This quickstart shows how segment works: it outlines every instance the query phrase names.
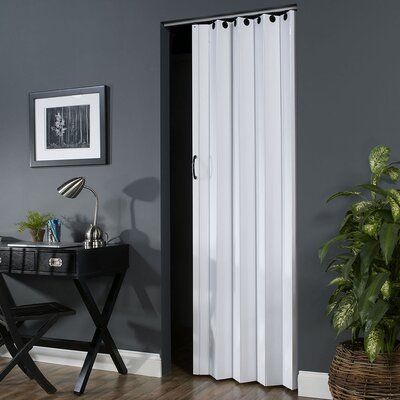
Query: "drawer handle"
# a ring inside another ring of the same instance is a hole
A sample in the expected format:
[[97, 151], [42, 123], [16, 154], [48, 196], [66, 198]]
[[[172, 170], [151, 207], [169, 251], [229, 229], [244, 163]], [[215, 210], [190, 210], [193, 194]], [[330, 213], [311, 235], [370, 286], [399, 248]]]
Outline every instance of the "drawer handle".
[[2, 258], [0, 256], [0, 265], [2, 262]]
[[50, 267], [54, 267], [58, 268], [62, 266], [63, 263], [61, 258], [50, 258], [49, 261], [49, 265]]

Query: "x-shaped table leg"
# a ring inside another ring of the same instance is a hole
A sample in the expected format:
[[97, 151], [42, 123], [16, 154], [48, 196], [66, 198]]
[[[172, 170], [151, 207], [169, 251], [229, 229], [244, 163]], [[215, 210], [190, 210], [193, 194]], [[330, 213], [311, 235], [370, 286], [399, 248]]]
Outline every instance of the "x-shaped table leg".
[[[15, 348], [14, 341], [13, 343], [12, 339], [7, 332], [6, 328], [1, 325], [0, 326], [0, 332], [1, 336], [0, 343], [0, 347], [4, 344], [7, 349], [12, 357], [16, 357], [17, 351]], [[22, 362], [19, 362], [18, 365], [23, 372], [31, 379], [33, 379], [33, 375], [30, 372]], [[20, 321], [16, 323], [16, 327], [19, 327], [24, 323]]]
[[36, 380], [41, 387], [48, 393], [55, 393], [56, 389], [45, 377], [34, 362], [28, 352], [33, 346], [56, 321], [58, 317], [49, 318], [39, 329], [33, 337], [28, 343], [24, 343], [18, 331], [18, 327], [20, 324], [15, 322], [9, 307], [16, 305], [9, 291], [2, 273], [0, 276], [0, 307], [8, 328], [1, 326], [0, 331], [2, 338], [11, 354], [13, 358], [0, 374], [0, 380], [2, 380], [17, 363], [28, 377]]
[[74, 280], [76, 286], [83, 300], [92, 319], [96, 326], [96, 330], [92, 339], [91, 344], [79, 376], [75, 386], [74, 393], [80, 395], [84, 393], [89, 377], [102, 342], [104, 343], [119, 373], [126, 374], [127, 370], [125, 365], [120, 355], [113, 339], [107, 327], [110, 318], [117, 298], [125, 275], [125, 273], [118, 273], [114, 278], [111, 288], [108, 295], [102, 313], [99, 309], [84, 279], [79, 278]]

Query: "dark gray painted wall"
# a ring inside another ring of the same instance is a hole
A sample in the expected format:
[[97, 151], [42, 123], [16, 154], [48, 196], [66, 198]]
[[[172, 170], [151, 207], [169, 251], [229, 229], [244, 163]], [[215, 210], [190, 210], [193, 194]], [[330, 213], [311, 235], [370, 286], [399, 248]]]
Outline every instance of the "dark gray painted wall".
[[[119, 348], [159, 352], [161, 341], [161, 297], [160, 132], [160, 21], [202, 16], [282, 5], [292, 2], [259, 0], [117, 0], [0, 0], [0, 109], [1, 233], [16, 236], [15, 225], [27, 209], [37, 209], [67, 216], [77, 223], [91, 215], [92, 198], [83, 195], [74, 201], [60, 198], [54, 192], [58, 184], [72, 176], [85, 175], [92, 186], [98, 190], [102, 200], [101, 215], [106, 230], [112, 235], [123, 232], [123, 239], [133, 245], [132, 267], [119, 299], [111, 324]], [[324, 206], [324, 200], [331, 192], [367, 180], [366, 155], [373, 144], [384, 143], [393, 146], [395, 155], [400, 156], [400, 73], [400, 53], [397, 49], [400, 35], [400, 3], [395, 0], [380, 1], [376, 0], [300, 0], [297, 18], [297, 168], [299, 324], [299, 345], [300, 369], [326, 371], [333, 351], [334, 336], [324, 315], [328, 278], [319, 265], [316, 255], [319, 244], [334, 232], [344, 205]], [[111, 89], [111, 166], [29, 169], [28, 164], [28, 121], [27, 94], [31, 91], [107, 83]], [[89, 336], [89, 328], [80, 305], [71, 295], [73, 286], [50, 280], [45, 286], [42, 281], [13, 283], [21, 301], [46, 295], [79, 308], [78, 316], [61, 322], [53, 333], [77, 338]], [[99, 297], [104, 297], [105, 285], [100, 283], [95, 286]]]
[[383, 143], [392, 147], [394, 159], [400, 159], [400, 53], [395, 49], [400, 33], [400, 3], [395, 1], [305, 1], [301, 4], [297, 21], [297, 127], [297, 224], [298, 277], [299, 287], [299, 356], [301, 369], [326, 371], [334, 349], [332, 343], [336, 339], [323, 313], [329, 292], [325, 286], [330, 278], [319, 265], [316, 253], [318, 245], [334, 234], [343, 215], [346, 201], [338, 201], [327, 206], [324, 202], [328, 196], [338, 190], [367, 181], [369, 177], [367, 157], [371, 148], [377, 144]]

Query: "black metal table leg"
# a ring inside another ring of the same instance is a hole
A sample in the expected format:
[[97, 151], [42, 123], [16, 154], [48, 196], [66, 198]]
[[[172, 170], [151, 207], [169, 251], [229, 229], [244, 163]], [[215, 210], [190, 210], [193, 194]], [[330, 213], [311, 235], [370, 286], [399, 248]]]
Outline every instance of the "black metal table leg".
[[125, 273], [117, 273], [113, 280], [112, 286], [109, 292], [102, 312], [101, 313], [84, 279], [80, 278], [74, 279], [75, 284], [96, 327], [96, 330], [92, 339], [91, 344], [79, 376], [75, 386], [74, 393], [80, 395], [84, 393], [89, 377], [102, 342], [104, 343], [118, 371], [122, 374], [127, 374], [127, 369], [120, 355], [113, 339], [107, 327], [110, 318], [121, 287]]

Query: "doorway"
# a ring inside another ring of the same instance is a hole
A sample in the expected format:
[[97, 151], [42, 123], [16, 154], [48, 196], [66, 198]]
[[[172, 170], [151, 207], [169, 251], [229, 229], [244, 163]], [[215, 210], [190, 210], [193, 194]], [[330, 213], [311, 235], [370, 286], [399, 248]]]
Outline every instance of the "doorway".
[[[296, 380], [296, 323], [294, 278], [295, 274], [294, 235], [294, 155], [294, 10], [254, 14], [250, 18], [230, 16], [213, 23], [194, 25], [192, 50], [192, 26], [187, 23], [168, 27], [168, 61], [167, 65], [168, 93], [162, 101], [168, 103], [168, 132], [162, 133], [162, 176], [168, 173], [168, 181], [162, 179], [166, 201], [162, 201], [168, 212], [163, 225], [169, 235], [163, 242], [170, 243], [167, 268], [163, 268], [163, 274], [168, 277], [168, 304], [164, 303], [163, 308], [170, 310], [171, 353], [173, 363], [197, 374], [211, 375], [219, 379], [232, 377], [240, 382], [257, 381], [265, 385], [283, 384], [294, 389]], [[209, 359], [217, 359], [227, 372], [221, 374], [211, 371]], [[218, 260], [213, 256], [222, 254], [234, 255], [235, 263], [227, 257]], [[266, 190], [270, 182], [278, 189], [274, 192]], [[222, 240], [217, 240], [215, 228], [219, 226]], [[248, 371], [251, 363], [251, 374], [244, 376], [236, 371]], [[238, 346], [247, 359], [237, 356]], [[268, 323], [276, 329], [266, 329]], [[224, 243], [227, 249], [221, 251]], [[192, 84], [194, 89], [192, 104]]]
[[171, 250], [171, 351], [173, 364], [192, 372], [193, 330], [193, 275], [192, 212], [192, 177], [191, 168], [192, 146], [192, 58], [191, 25], [170, 28], [170, 58], [169, 68], [170, 84], [169, 109], [170, 127], [170, 182]]

